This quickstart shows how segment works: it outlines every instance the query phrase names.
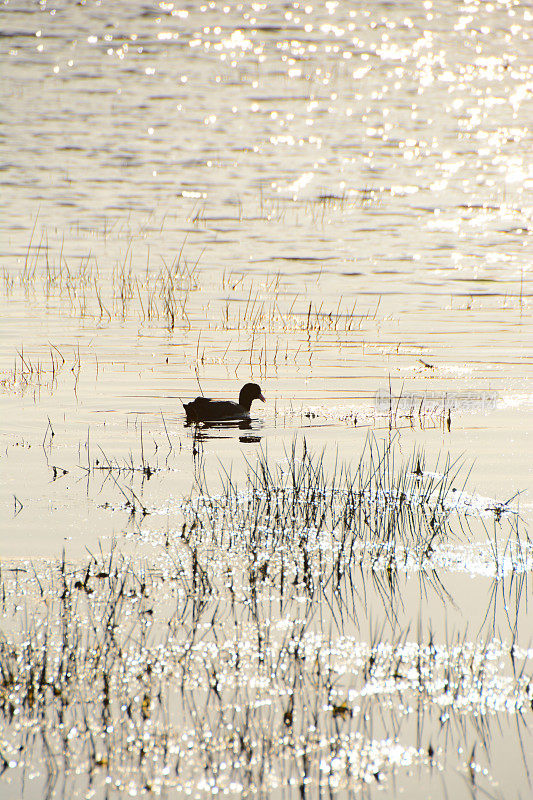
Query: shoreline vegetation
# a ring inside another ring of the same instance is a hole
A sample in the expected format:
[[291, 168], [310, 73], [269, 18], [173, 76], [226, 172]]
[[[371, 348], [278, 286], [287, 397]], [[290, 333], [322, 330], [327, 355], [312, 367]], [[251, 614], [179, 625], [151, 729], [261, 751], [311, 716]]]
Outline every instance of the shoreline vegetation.
[[[138, 518], [140, 541], [151, 541], [150, 556], [125, 556], [116, 543], [76, 565], [68, 562], [3, 564], [0, 575], [3, 627], [0, 643], [0, 769], [15, 786], [30, 779], [41, 787], [43, 797], [56, 798], [59, 788], [101, 796], [110, 788], [142, 794], [216, 792], [238, 797], [245, 791], [262, 796], [284, 789], [288, 796], [303, 797], [310, 791], [358, 791], [391, 783], [417, 769], [429, 780], [433, 770], [459, 770], [473, 791], [484, 786], [493, 746], [512, 729], [519, 733], [525, 769], [528, 763], [529, 719], [533, 699], [532, 652], [520, 646], [533, 548], [516, 506], [476, 504], [467, 492], [468, 477], [462, 464], [445, 459], [429, 468], [422, 449], [402, 459], [394, 441], [384, 445], [370, 436], [356, 466], [337, 461], [328, 473], [322, 453], [310, 453], [306, 441], [295, 441], [281, 462], [272, 463], [265, 451], [248, 463], [246, 478], [240, 485], [222, 468], [217, 492], [208, 491], [201, 447], [196, 458], [196, 488], [181, 504], [182, 524], [156, 536], [143, 534], [143, 514]], [[486, 606], [478, 630], [437, 630], [436, 619], [458, 604], [448, 580], [450, 564], [484, 544], [493, 568], [481, 577]], [[419, 608], [406, 623], [406, 602]], [[126, 477], [117, 469], [114, 481]]]

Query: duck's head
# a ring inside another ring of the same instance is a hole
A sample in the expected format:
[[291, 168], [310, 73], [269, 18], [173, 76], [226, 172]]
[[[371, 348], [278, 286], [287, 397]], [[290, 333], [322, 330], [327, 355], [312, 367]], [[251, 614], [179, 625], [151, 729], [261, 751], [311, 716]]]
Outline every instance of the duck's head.
[[264, 397], [258, 384], [252, 383], [247, 383], [242, 388], [239, 395], [239, 404], [248, 410], [249, 410], [253, 401], [257, 399], [266, 402]]

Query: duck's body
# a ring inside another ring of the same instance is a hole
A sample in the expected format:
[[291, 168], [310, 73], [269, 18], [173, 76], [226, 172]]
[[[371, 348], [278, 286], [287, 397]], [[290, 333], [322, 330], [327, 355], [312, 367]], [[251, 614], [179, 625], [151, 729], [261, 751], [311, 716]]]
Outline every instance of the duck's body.
[[203, 422], [241, 420], [249, 419], [251, 405], [254, 399], [265, 400], [260, 388], [257, 384], [249, 383], [244, 385], [240, 392], [238, 402], [223, 400], [215, 400], [203, 397], [198, 397], [193, 401], [184, 405], [187, 422]]

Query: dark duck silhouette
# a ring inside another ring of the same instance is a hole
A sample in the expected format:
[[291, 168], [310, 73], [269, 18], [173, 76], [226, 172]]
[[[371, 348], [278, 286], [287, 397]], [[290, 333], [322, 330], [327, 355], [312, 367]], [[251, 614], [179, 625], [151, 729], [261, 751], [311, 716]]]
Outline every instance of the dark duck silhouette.
[[238, 403], [226, 400], [215, 400], [201, 396], [189, 403], [183, 404], [186, 413], [187, 423], [209, 422], [216, 421], [236, 421], [249, 419], [251, 404], [256, 399], [266, 402], [259, 386], [253, 383], [247, 383], [241, 388]]

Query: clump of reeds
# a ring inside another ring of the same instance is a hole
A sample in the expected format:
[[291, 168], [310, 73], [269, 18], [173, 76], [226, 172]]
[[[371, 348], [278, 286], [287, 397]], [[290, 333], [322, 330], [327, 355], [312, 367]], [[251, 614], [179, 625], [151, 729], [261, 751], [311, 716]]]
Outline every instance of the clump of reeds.
[[368, 643], [331, 624], [324, 628], [311, 602], [303, 602], [293, 590], [283, 599], [259, 591], [269, 569], [247, 580], [244, 563], [240, 586], [235, 562], [232, 576], [209, 574], [191, 528], [186, 526], [150, 563], [125, 559], [116, 552], [94, 556], [78, 567], [62, 561], [38, 571], [28, 566], [24, 574], [3, 569], [0, 578], [4, 601], [4, 632], [0, 640], [0, 721], [5, 769], [15, 770], [19, 762], [31, 763], [32, 771], [76, 781], [69, 796], [112, 783], [142, 792], [162, 788], [188, 794], [192, 788], [223, 792], [236, 786], [274, 788], [288, 781], [295, 799], [306, 789], [362, 788], [395, 773], [401, 779], [401, 764], [423, 763], [429, 750], [439, 762], [482, 737], [487, 741], [503, 727], [508, 736], [531, 701], [530, 654], [513, 647], [512, 674], [503, 671], [504, 647], [491, 638], [476, 644], [459, 635], [439, 644], [431, 632], [410, 639], [408, 629], [386, 634], [385, 626], [372, 625]]
[[249, 463], [245, 486], [236, 486], [229, 474], [225, 474], [221, 493], [214, 497], [202, 487], [189, 512], [193, 517], [201, 514], [205, 524], [216, 525], [223, 541], [230, 541], [236, 536], [244, 536], [254, 543], [268, 542], [272, 551], [298, 537], [307, 549], [321, 540], [324, 534], [331, 538], [334, 550], [344, 562], [360, 558], [363, 551], [377, 561], [386, 554], [413, 550], [422, 558], [428, 558], [434, 546], [446, 536], [461, 465], [447, 457], [439, 470], [438, 464], [431, 471], [426, 469], [424, 453], [415, 451], [409, 460], [399, 465], [393, 443], [380, 443], [370, 436], [355, 467], [336, 461], [332, 472], [328, 474], [324, 461], [325, 452], [315, 455], [308, 451], [305, 439], [299, 452], [295, 441], [283, 464], [271, 464], [263, 452], [255, 465]]
[[[29, 390], [37, 393], [45, 388], [51, 392], [56, 389], [59, 376], [66, 362], [64, 355], [55, 345], [49, 344], [47, 359], [39, 355], [33, 356], [24, 351], [23, 347], [16, 353], [13, 366], [0, 380], [0, 385], [4, 390], [19, 392], [23, 394]], [[71, 372], [79, 374], [81, 366], [79, 355], [79, 350], [74, 350], [74, 358]]]
[[58, 308], [79, 317], [93, 317], [100, 320], [110, 320], [114, 317], [123, 318], [132, 317], [144, 323], [162, 322], [167, 329], [179, 326], [191, 327], [186, 308], [190, 293], [198, 288], [197, 278], [199, 257], [191, 264], [184, 255], [184, 241], [174, 259], [168, 263], [162, 259], [162, 265], [156, 269], [150, 266], [149, 250], [145, 269], [134, 268], [130, 241], [125, 254], [116, 264], [109, 275], [102, 272], [94, 255], [90, 254], [77, 259], [76, 264], [69, 264], [62, 244], [59, 253], [52, 254], [49, 249], [47, 237], [44, 231], [38, 246], [32, 249], [30, 243], [23, 270], [15, 275], [4, 270], [2, 283], [5, 294], [12, 295], [18, 287], [27, 296], [35, 297], [39, 291], [48, 304], [51, 300], [66, 302]]
[[[533, 558], [527, 532], [520, 532], [520, 519], [508, 506], [495, 512], [491, 505], [477, 506], [465, 491], [461, 464], [446, 457], [429, 470], [422, 450], [414, 451], [409, 459], [399, 461], [394, 441], [380, 443], [370, 436], [355, 467], [335, 460], [331, 470], [326, 470], [325, 453], [312, 454], [303, 440], [301, 447], [295, 442], [283, 462], [272, 463], [263, 452], [255, 463], [249, 463], [245, 481], [237, 485], [226, 471], [221, 475], [221, 489], [215, 493], [207, 490], [204, 471], [199, 469], [197, 490], [183, 506], [189, 545], [203, 554], [213, 570], [222, 570], [233, 561], [246, 564], [245, 583], [253, 599], [274, 585], [282, 598], [296, 585], [301, 594], [317, 605], [333, 603], [356, 618], [366, 578], [374, 583], [385, 609], [394, 617], [401, 602], [400, 577], [416, 573], [436, 595], [447, 595], [438, 576], [440, 571], [456, 566], [455, 545], [464, 546], [472, 537], [472, 525], [477, 520], [485, 543], [483, 573], [502, 579], [495, 597], [503, 596], [508, 589], [507, 575], [517, 595], [505, 600], [509, 609], [521, 606], [518, 587]], [[491, 519], [494, 526], [492, 534], [487, 524]], [[515, 637], [516, 618], [510, 629]]]
[[[191, 308], [191, 295], [202, 288], [199, 265], [202, 254], [192, 259], [185, 254], [186, 240], [184, 240], [172, 260], [161, 257], [161, 263], [154, 266], [150, 263], [150, 247], [142, 258], [133, 249], [133, 236], [127, 243], [125, 253], [119, 256], [111, 270], [103, 270], [92, 252], [73, 259], [66, 254], [64, 240], [59, 247], [50, 248], [46, 231], [42, 231], [38, 244], [33, 244], [34, 227], [22, 271], [14, 274], [4, 269], [2, 286], [5, 294], [12, 295], [18, 290], [35, 301], [40, 292], [48, 307], [52, 301], [59, 312], [82, 317], [93, 317], [101, 322], [130, 318], [149, 325], [161, 324], [171, 331], [175, 328], [190, 329], [199, 316], [205, 325], [205, 302]], [[245, 278], [243, 274], [223, 272], [222, 287], [227, 296], [209, 299], [213, 310], [208, 326], [236, 332], [281, 334], [300, 332], [310, 336], [350, 334], [360, 329], [367, 320], [375, 320], [380, 300], [374, 308], [359, 310], [357, 302], [347, 301], [342, 297], [330, 308], [303, 295], [280, 292], [281, 277], [279, 272], [259, 281]], [[273, 351], [275, 347], [271, 341], [268, 348]]]
[[[305, 441], [294, 443], [281, 462], [273, 462], [262, 452], [240, 487], [224, 472], [220, 493], [206, 490], [203, 449], [196, 453], [198, 484], [193, 497], [182, 501], [183, 521], [152, 538], [151, 559], [123, 557], [115, 547], [79, 563], [28, 564], [0, 571], [0, 605], [3, 621], [0, 643], [0, 770], [22, 770], [30, 762], [34, 773], [66, 784], [72, 797], [112, 785], [132, 792], [225, 793], [292, 787], [286, 796], [295, 799], [308, 791], [361, 790], [371, 784], [401, 779], [404, 766], [438, 764], [442, 771], [460, 749], [484, 748], [489, 765], [491, 737], [512, 735], [518, 748], [526, 733], [523, 721], [533, 699], [531, 652], [519, 645], [528, 574], [518, 567], [532, 557], [529, 539], [518, 532], [518, 516], [503, 508], [485, 510], [495, 529], [485, 531], [498, 565], [511, 558], [509, 582], [502, 567], [488, 583], [485, 634], [468, 638], [466, 629], [439, 638], [430, 625], [401, 624], [402, 587], [397, 574], [418, 567], [419, 604], [427, 604], [433, 579], [432, 603], [453, 604], [454, 598], [446, 589], [433, 554], [468, 533], [457, 496], [465, 497], [460, 464], [447, 458], [429, 468], [422, 450], [400, 461], [394, 441], [378, 442], [371, 436], [354, 466], [310, 451]], [[123, 464], [86, 444], [86, 475], [102, 474], [115, 484], [135, 474], [148, 478], [145, 445], [140, 425], [139, 456]], [[512, 644], [498, 638], [496, 603], [502, 600]], [[501, 539], [504, 521], [511, 522], [511, 534]], [[372, 588], [383, 604], [370, 601]]]

